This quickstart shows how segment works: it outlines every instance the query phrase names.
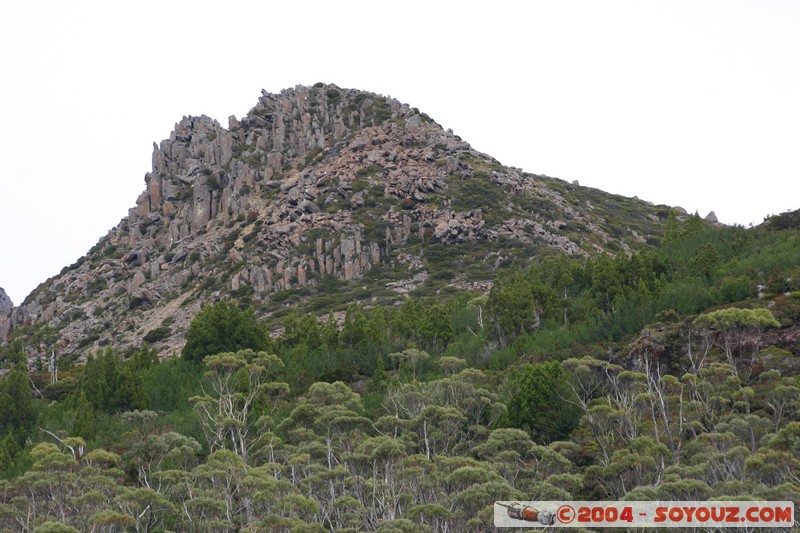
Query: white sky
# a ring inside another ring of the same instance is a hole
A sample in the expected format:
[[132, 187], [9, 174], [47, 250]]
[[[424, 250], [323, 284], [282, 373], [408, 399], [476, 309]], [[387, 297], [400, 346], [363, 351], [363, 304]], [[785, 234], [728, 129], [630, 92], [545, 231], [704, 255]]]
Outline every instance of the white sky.
[[144, 187], [143, 175], [151, 168], [152, 142], [165, 139], [182, 116], [206, 114], [226, 125], [228, 115], [242, 116], [255, 104], [262, 88], [271, 91], [320, 81], [387, 94], [424, 111], [478, 149], [507, 164], [624, 195], [698, 211], [703, 216], [713, 209], [722, 223], [759, 224], [765, 216], [800, 207], [800, 1], [500, 1], [483, 2], [419, 1], [139, 1], [135, 2], [27, 0], [0, 4], [0, 284], [17, 305], [40, 283], [80, 257], [126, 214]]

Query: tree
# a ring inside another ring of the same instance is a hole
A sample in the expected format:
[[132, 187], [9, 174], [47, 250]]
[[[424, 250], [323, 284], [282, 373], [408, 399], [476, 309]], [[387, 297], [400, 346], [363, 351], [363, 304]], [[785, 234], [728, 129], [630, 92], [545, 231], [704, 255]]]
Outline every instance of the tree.
[[240, 350], [249, 349], [256, 351], [271, 351], [272, 343], [265, 325], [257, 320], [252, 309], [241, 310], [232, 301], [223, 301], [205, 306], [194, 318], [187, 333], [187, 341], [181, 354], [185, 360], [201, 363], [206, 356], [215, 354], [236, 352]]
[[115, 502], [120, 512], [124, 515], [130, 516], [134, 521], [134, 525], [136, 533], [147, 533], [152, 530], [169, 514], [175, 512], [175, 508], [164, 496], [149, 488], [124, 488], [116, 498]]
[[401, 371], [410, 372], [412, 380], [416, 381], [418, 377], [418, 373], [419, 367], [423, 365], [431, 356], [426, 352], [412, 348], [400, 352], [388, 354], [388, 356], [395, 366]]
[[[365, 368], [374, 364], [373, 354], [381, 350], [383, 345], [387, 342], [387, 324], [382, 310], [374, 309], [367, 316], [360, 307], [354, 304], [348, 307], [341, 332], [339, 337], [343, 347], [350, 352], [349, 358], [363, 370], [373, 371], [375, 367]], [[367, 362], [372, 363], [367, 366]]]
[[438, 305], [432, 305], [427, 308], [419, 334], [425, 347], [435, 352], [442, 353], [454, 337], [454, 331], [451, 324], [450, 318], [442, 306]]
[[631, 489], [641, 485], [655, 484], [659, 481], [663, 470], [663, 457], [668, 454], [667, 448], [646, 436], [635, 439], [628, 445], [613, 452], [608, 465], [595, 465], [587, 468], [585, 481], [591, 485], [595, 485], [609, 497], [619, 499]]
[[109, 395], [109, 387], [106, 377], [102, 371], [101, 365], [95, 357], [90, 354], [87, 359], [81, 381], [81, 393], [89, 402], [93, 409], [99, 409], [106, 406]]
[[96, 417], [96, 413], [94, 409], [87, 399], [86, 394], [84, 390], [80, 390], [74, 409], [74, 416], [71, 434], [77, 436], [87, 439], [94, 437], [96, 430], [97, 421]]
[[20, 447], [16, 440], [13, 432], [6, 434], [4, 439], [0, 443], [0, 474], [3, 474], [11, 468], [20, 451]]
[[528, 431], [535, 441], [546, 443], [566, 437], [577, 426], [580, 419], [580, 409], [571, 400], [574, 395], [568, 381], [568, 377], [559, 361], [549, 361], [542, 364], [524, 366], [519, 378], [514, 381], [513, 390], [507, 403], [509, 423], [513, 426]]
[[449, 356], [443, 356], [438, 359], [438, 363], [446, 376], [450, 377], [464, 369], [467, 365], [465, 360], [457, 357]]
[[[131, 469], [136, 468], [139, 484], [161, 492], [162, 479], [160, 474], [167, 470], [187, 471], [196, 466], [202, 447], [195, 439], [175, 432], [169, 432], [161, 434], [154, 434], [149, 430], [131, 432], [129, 451], [127, 455]], [[137, 413], [141, 417], [149, 412]]]
[[251, 350], [245, 350], [235, 353], [223, 353], [207, 357], [205, 362], [209, 370], [205, 375], [212, 389], [199, 396], [192, 398], [211, 452], [228, 446], [246, 462], [248, 458], [248, 454], [255, 441], [256, 428], [262, 430], [269, 422], [268, 416], [259, 417], [254, 408], [264, 390], [268, 388], [277, 394], [288, 392], [288, 386], [284, 383], [273, 383], [272, 379], [283, 364], [277, 356], [263, 352], [256, 353]]
[[396, 311], [392, 313], [389, 323], [389, 328], [391, 332], [390, 337], [391, 341], [396, 344], [405, 343], [416, 338], [423, 319], [424, 311], [420, 303], [415, 299], [407, 299]]
[[33, 404], [32, 391], [27, 372], [16, 366], [5, 378], [0, 381], [0, 434], [13, 433], [18, 444], [22, 446], [35, 427], [36, 415]]
[[494, 334], [502, 344], [506, 344], [521, 334], [533, 332], [541, 328], [546, 318], [561, 319], [563, 314], [562, 300], [554, 289], [543, 280], [542, 265], [534, 265], [526, 271], [513, 270], [498, 276], [487, 299], [487, 311], [494, 324]]
[[133, 371], [132, 366], [124, 365], [110, 348], [98, 354], [96, 358], [89, 356], [82, 379], [80, 392], [95, 410], [111, 413], [122, 411], [147, 408], [147, 399], [140, 374]]
[[282, 322], [284, 330], [280, 339], [282, 343], [288, 347], [293, 347], [302, 344], [313, 347], [319, 346], [322, 341], [321, 328], [315, 316], [311, 314], [300, 315], [295, 308]]
[[158, 411], [172, 411], [183, 410], [188, 407], [188, 399], [198, 393], [202, 375], [202, 367], [182, 358], [172, 358], [150, 368], [141, 373], [145, 391], [148, 397], [148, 405], [150, 409]]
[[79, 533], [79, 531], [73, 527], [58, 522], [48, 521], [38, 526], [34, 531], [34, 533]]
[[0, 364], [4, 367], [24, 367], [27, 358], [24, 349], [22, 342], [20, 338], [16, 338], [10, 342], [3, 352], [0, 358]]
[[412, 427], [417, 431], [420, 451], [429, 459], [435, 455], [451, 453], [452, 448], [461, 440], [461, 430], [467, 419], [458, 409], [451, 407], [443, 407], [429, 404], [412, 422]]
[[119, 372], [119, 380], [112, 399], [112, 403], [117, 410], [127, 411], [147, 408], [147, 398], [143, 386], [141, 376], [133, 371], [130, 367], [124, 366]]
[[680, 223], [674, 210], [670, 210], [667, 216], [665, 227], [665, 233], [661, 243], [665, 243], [673, 242], [680, 239], [681, 233]]
[[159, 363], [158, 353], [156, 349], [151, 347], [147, 344], [144, 344], [141, 348], [135, 351], [129, 356], [125, 362], [125, 366], [129, 367], [134, 373], [139, 373], [158, 365]]
[[598, 306], [603, 312], [608, 313], [612, 311], [614, 303], [619, 295], [623, 294], [624, 288], [624, 282], [620, 268], [618, 268], [621, 263], [605, 255], [601, 255], [590, 261], [587, 266], [591, 274], [591, 285], [590, 292]]
[[694, 255], [690, 260], [688, 265], [691, 273], [699, 277], [705, 278], [709, 281], [712, 277], [715, 269], [719, 264], [721, 259], [719, 254], [713, 244], [709, 243], [705, 243], [696, 249]]
[[730, 365], [736, 371], [736, 375], [748, 381], [750, 377], [762, 346], [764, 329], [772, 327], [777, 328], [781, 326], [769, 310], [764, 308], [751, 309], [725, 308], [699, 315], [694, 322], [695, 326], [717, 332], [715, 342], [723, 350]]
[[[31, 515], [38, 514], [50, 517], [62, 522], [67, 522], [74, 514], [76, 501], [75, 497], [81, 490], [77, 473], [79, 465], [72, 453], [60, 451], [57, 445], [50, 443], [40, 443], [31, 450], [30, 455], [34, 462], [32, 468], [22, 476], [16, 479], [15, 483], [18, 488], [28, 492], [25, 502], [19, 503], [28, 508], [23, 511], [24, 515]], [[22, 517], [25, 522], [30, 518]], [[28, 530], [33, 528], [24, 528]]]

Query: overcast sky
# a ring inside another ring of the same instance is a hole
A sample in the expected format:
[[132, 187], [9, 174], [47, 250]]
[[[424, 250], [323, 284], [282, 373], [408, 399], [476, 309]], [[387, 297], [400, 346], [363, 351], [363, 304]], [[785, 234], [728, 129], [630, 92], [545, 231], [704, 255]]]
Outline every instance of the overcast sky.
[[320, 81], [382, 93], [419, 108], [478, 149], [509, 165], [660, 204], [680, 206], [704, 216], [712, 209], [723, 223], [759, 224], [765, 216], [800, 207], [800, 2], [792, 1], [497, 1], [487, 2], [265, 1], [50, 1], [2, 2], [0, 13], [0, 282], [16, 305], [39, 284], [79, 258], [125, 216], [144, 187], [143, 175], [151, 168], [152, 143], [167, 138], [181, 116], [207, 114], [226, 125], [228, 115], [242, 116], [255, 104], [262, 88], [271, 91]]

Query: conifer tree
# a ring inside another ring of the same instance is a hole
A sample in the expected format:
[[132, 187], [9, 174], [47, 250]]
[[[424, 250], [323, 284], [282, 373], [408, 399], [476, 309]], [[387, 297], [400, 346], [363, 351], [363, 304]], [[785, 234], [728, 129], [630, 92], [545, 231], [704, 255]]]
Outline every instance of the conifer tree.
[[21, 446], [32, 433], [35, 426], [36, 416], [33, 404], [32, 390], [27, 373], [23, 368], [15, 367], [0, 383], [0, 434], [6, 434], [13, 433], [17, 442]]
[[257, 320], [252, 309], [241, 310], [231, 301], [223, 301], [204, 307], [193, 320], [187, 333], [187, 341], [181, 354], [187, 360], [200, 363], [207, 355], [250, 349], [256, 351], [271, 351], [272, 345], [268, 332], [263, 324]]
[[96, 430], [96, 414], [94, 409], [87, 399], [86, 394], [84, 390], [80, 390], [74, 409], [74, 419], [71, 434], [88, 440], [94, 437]]

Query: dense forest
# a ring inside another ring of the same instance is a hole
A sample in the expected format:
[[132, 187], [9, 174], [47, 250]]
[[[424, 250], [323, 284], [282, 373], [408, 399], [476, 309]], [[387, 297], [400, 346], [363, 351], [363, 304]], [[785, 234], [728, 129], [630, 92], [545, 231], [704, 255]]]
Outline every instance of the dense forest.
[[87, 357], [85, 366], [66, 361], [48, 370], [48, 355], [31, 362], [24, 356], [26, 343], [46, 343], [47, 330], [21, 331], [3, 349], [0, 394], [0, 530], [30, 532], [211, 532], [306, 531], [453, 532], [490, 530], [495, 500], [754, 500], [800, 500], [800, 214], [776, 215], [757, 228], [710, 226], [694, 215], [681, 222], [671, 216], [662, 242], [637, 253], [578, 258], [559, 256], [535, 258], [499, 271], [490, 292], [410, 298], [397, 307], [350, 305], [343, 321], [291, 312], [273, 334], [244, 301], [224, 300], [207, 304], [190, 325], [184, 352], [162, 361], [148, 345], [126, 354], [109, 347]]

